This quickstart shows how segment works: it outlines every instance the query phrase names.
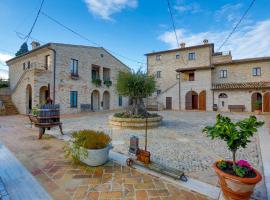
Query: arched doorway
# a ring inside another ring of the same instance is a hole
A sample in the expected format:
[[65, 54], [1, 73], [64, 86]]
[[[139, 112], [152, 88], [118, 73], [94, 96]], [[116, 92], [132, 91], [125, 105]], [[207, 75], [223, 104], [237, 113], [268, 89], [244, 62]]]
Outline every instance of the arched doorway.
[[46, 104], [49, 94], [48, 93], [48, 87], [46, 86], [42, 86], [39, 91], [39, 103], [40, 105], [45, 104]]
[[199, 110], [201, 110], [205, 111], [206, 109], [206, 91], [204, 90], [200, 92], [199, 95]]
[[252, 112], [256, 110], [258, 110], [262, 111], [262, 95], [259, 93], [253, 93], [251, 97], [251, 102]]
[[100, 96], [98, 91], [96, 90], [94, 90], [91, 95], [91, 104], [92, 110], [97, 111], [100, 109]]
[[270, 92], [266, 92], [263, 96], [263, 112], [270, 112]]
[[32, 109], [32, 88], [30, 84], [28, 84], [26, 88], [26, 114], [30, 113]]
[[108, 91], [105, 91], [103, 94], [103, 110], [109, 110], [110, 108], [110, 95]]
[[193, 110], [198, 109], [198, 94], [194, 91], [190, 91], [186, 93], [185, 102], [186, 111], [187, 110]]
[[228, 97], [226, 93], [220, 93], [218, 97], [218, 109], [221, 111], [226, 111], [228, 106], [227, 107], [228, 103], [227, 101]]

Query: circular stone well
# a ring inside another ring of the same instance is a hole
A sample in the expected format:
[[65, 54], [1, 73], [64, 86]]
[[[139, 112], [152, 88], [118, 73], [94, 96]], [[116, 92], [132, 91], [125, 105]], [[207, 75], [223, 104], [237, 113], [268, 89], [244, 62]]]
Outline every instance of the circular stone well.
[[[144, 118], [121, 118], [119, 117], [111, 116], [110, 115], [109, 120], [110, 125], [119, 126], [119, 127], [128, 128], [141, 129], [145, 128], [146, 124], [146, 119]], [[151, 117], [147, 118], [147, 120], [148, 128], [152, 128], [156, 127], [160, 125], [162, 120], [162, 116], [159, 116], [155, 117]]]

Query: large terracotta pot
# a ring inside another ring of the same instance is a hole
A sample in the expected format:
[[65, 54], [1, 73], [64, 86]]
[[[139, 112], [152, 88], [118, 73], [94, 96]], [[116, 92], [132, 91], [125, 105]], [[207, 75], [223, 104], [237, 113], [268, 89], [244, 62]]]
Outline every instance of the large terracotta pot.
[[253, 192], [254, 188], [257, 183], [261, 181], [262, 177], [260, 173], [256, 170], [254, 168], [255, 174], [256, 172], [256, 177], [252, 178], [243, 178], [236, 176], [231, 175], [224, 172], [217, 167], [217, 162], [215, 162], [212, 167], [213, 167], [218, 176], [221, 189], [223, 193], [223, 197], [227, 200], [249, 200]]

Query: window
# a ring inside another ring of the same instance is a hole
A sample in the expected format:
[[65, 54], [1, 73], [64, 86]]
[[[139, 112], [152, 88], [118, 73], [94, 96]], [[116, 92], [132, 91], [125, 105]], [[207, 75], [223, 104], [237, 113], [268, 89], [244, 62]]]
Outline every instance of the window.
[[176, 54], [176, 59], [179, 59], [180, 58], [180, 54]]
[[27, 69], [26, 68], [26, 63], [23, 63], [23, 70]]
[[29, 60], [27, 63], [27, 68], [30, 69], [30, 64], [31, 64]]
[[161, 94], [161, 90], [157, 90], [156, 94], [157, 92], [157, 95]]
[[255, 67], [257, 68], [253, 68], [252, 74], [254, 75], [252, 76], [261, 76], [261, 68], [259, 67]]
[[71, 74], [77, 76], [78, 74], [78, 60], [74, 59], [71, 59], [71, 63], [70, 67], [71, 71]]
[[220, 70], [220, 78], [227, 78], [227, 70]]
[[190, 73], [189, 74], [189, 81], [194, 81], [195, 79], [195, 74], [196, 73], [192, 72]]
[[45, 58], [45, 69], [48, 69], [50, 65], [50, 55], [46, 55]]
[[193, 53], [189, 53], [188, 56], [188, 60], [195, 60], [196, 59], [195, 52], [191, 52]]
[[73, 108], [77, 108], [77, 99], [78, 95], [77, 91], [71, 91], [70, 94], [70, 107]]
[[118, 101], [118, 105], [121, 106], [122, 106], [122, 96], [119, 96]]
[[228, 98], [227, 94], [225, 93], [220, 93], [218, 97], [221, 98]]
[[157, 71], [156, 77], [159, 78], [161, 78], [161, 71]]
[[161, 59], [161, 55], [156, 55], [156, 61], [160, 61]]
[[104, 56], [104, 54], [100, 54], [100, 57], [103, 58]]

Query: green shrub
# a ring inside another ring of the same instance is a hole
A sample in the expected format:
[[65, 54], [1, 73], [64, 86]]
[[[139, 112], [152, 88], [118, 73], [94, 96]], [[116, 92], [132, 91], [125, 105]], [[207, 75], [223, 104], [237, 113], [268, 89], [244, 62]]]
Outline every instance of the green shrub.
[[99, 131], [89, 130], [79, 130], [81, 131], [76, 131], [72, 133], [72, 137], [71, 141], [72, 141], [70, 145], [66, 145], [64, 148], [66, 152], [66, 157], [71, 157], [75, 163], [80, 161], [80, 158], [86, 158], [88, 155], [87, 149], [101, 149], [106, 147], [110, 144], [111, 140], [111, 138], [103, 132]]
[[92, 81], [93, 85], [94, 83], [96, 87], [99, 86], [101, 86], [101, 82], [102, 83], [100, 79], [98, 78], [94, 79]]

